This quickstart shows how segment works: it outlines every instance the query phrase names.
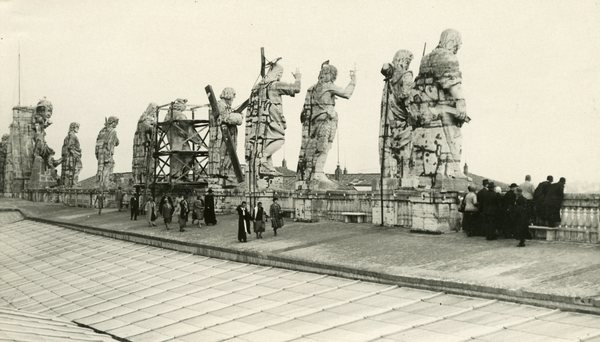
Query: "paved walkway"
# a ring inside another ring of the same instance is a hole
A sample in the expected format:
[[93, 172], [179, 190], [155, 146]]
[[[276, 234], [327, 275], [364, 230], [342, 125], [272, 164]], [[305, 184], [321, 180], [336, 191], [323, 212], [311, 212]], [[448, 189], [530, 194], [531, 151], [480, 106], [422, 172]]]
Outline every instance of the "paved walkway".
[[600, 245], [561, 242], [529, 241], [526, 248], [517, 248], [514, 240], [487, 241], [480, 237], [467, 238], [461, 233], [438, 235], [417, 235], [400, 228], [386, 228], [365, 224], [346, 224], [337, 222], [304, 223], [288, 222], [277, 237], [267, 230], [262, 240], [251, 239], [244, 244], [237, 242], [237, 216], [218, 217], [219, 224], [211, 227], [190, 228], [182, 234], [175, 229], [168, 231], [162, 226], [149, 228], [143, 217], [136, 221], [130, 221], [127, 212], [105, 211], [100, 217], [94, 209], [73, 208], [60, 205], [11, 200], [0, 200], [0, 208], [19, 207], [27, 216], [65, 223], [95, 227], [162, 240], [176, 242], [187, 245], [189, 251], [198, 251], [193, 246], [202, 246], [230, 252], [239, 256], [248, 255], [260, 259], [279, 263], [283, 266], [308, 265], [316, 270], [320, 267], [328, 273], [432, 289], [448, 290], [452, 292], [549, 305], [560, 303], [560, 307], [600, 313]]
[[[600, 317], [512, 303], [346, 279], [318, 274], [245, 264], [184, 253], [84, 233], [44, 223], [21, 220], [15, 213], [0, 213], [0, 311], [25, 312], [28, 317], [56, 317], [90, 327], [118, 338], [134, 341], [217, 341], [260, 342], [295, 341], [299, 342], [338, 341], [480, 341], [538, 341], [555, 342], [578, 341], [600, 341]], [[72, 336], [73, 340], [92, 340], [92, 336], [84, 337]], [[53, 215], [71, 215], [57, 210]], [[24, 330], [31, 329], [31, 322], [26, 323]], [[23, 336], [7, 334], [8, 339]], [[265, 244], [277, 241], [265, 238]]]

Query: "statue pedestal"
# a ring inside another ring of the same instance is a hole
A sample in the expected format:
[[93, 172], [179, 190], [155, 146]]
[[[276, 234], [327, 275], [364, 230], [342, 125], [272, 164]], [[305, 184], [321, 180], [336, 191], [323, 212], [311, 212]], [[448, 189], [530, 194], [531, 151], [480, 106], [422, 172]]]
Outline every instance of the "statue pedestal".
[[48, 168], [44, 169], [44, 163], [43, 159], [39, 156], [35, 156], [31, 169], [31, 175], [28, 187], [31, 189], [40, 189], [57, 186], [57, 176], [55, 168]]

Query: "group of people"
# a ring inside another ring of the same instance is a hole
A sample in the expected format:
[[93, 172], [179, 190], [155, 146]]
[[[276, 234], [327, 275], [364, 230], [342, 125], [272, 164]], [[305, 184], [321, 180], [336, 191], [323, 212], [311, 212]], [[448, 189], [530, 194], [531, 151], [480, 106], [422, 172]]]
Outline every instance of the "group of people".
[[168, 194], [163, 195], [157, 207], [153, 197], [149, 198], [145, 208], [148, 221], [151, 226], [155, 226], [154, 222], [159, 215], [162, 216], [166, 229], [170, 229], [169, 224], [173, 223], [173, 216], [177, 220], [180, 232], [184, 232], [191, 213], [192, 225], [196, 224], [201, 228], [203, 219], [207, 226], [217, 224], [215, 209], [215, 201], [212, 189], [209, 189], [203, 200], [200, 196], [196, 196], [196, 198], [190, 202], [187, 195], [180, 195], [175, 197], [175, 200]]
[[528, 227], [532, 223], [547, 225], [554, 227], [560, 225], [560, 210], [564, 194], [565, 177], [561, 177], [558, 183], [552, 184], [553, 176], [548, 176], [547, 181], [540, 183], [536, 188], [531, 182], [531, 176], [527, 175], [524, 182], [519, 185], [512, 183], [507, 192], [503, 194], [501, 188], [485, 178], [482, 183], [483, 187], [477, 192], [474, 186], [468, 186], [468, 192], [461, 202], [460, 210], [463, 214], [463, 229], [467, 236], [485, 236], [487, 240], [495, 240], [500, 236], [506, 238], [515, 238], [519, 240], [518, 247], [524, 247], [526, 239], [530, 238]]
[[263, 202], [258, 202], [256, 206], [250, 211], [247, 204], [244, 200], [236, 209], [238, 216], [238, 242], [247, 242], [248, 236], [252, 234], [250, 223], [252, 222], [254, 231], [256, 235], [256, 239], [263, 239], [262, 234], [265, 230], [266, 224], [270, 218], [274, 234], [274, 236], [277, 236], [277, 230], [284, 226], [284, 222], [281, 207], [278, 202], [278, 198], [275, 197], [272, 204], [269, 209], [268, 215], [261, 203]]

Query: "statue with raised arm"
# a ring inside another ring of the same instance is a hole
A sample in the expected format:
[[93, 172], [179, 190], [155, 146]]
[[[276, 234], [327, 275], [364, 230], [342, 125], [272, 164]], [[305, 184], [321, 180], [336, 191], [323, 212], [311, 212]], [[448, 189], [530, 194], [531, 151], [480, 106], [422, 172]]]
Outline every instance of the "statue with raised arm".
[[76, 122], [70, 123], [68, 135], [64, 140], [62, 148], [62, 173], [61, 171], [62, 184], [66, 187], [72, 187], [78, 184], [78, 177], [82, 167], [81, 157], [82, 153], [79, 141], [77, 135], [80, 125]]
[[227, 129], [231, 138], [233, 146], [237, 147], [238, 128], [243, 122], [243, 114], [233, 111], [232, 105], [236, 95], [235, 89], [227, 87], [222, 90], [220, 95], [220, 99], [217, 103], [220, 116], [216, 119], [210, 114], [211, 125], [214, 129], [211, 130], [211, 139], [209, 151], [210, 151], [209, 157], [210, 173], [216, 175], [225, 177], [229, 177], [233, 172], [231, 159], [228, 153], [226, 141], [223, 136], [222, 129]]
[[105, 126], [102, 128], [97, 137], [95, 149], [95, 155], [98, 162], [98, 166], [96, 180], [101, 190], [107, 190], [110, 183], [110, 177], [113, 173], [114, 163], [113, 154], [114, 156], [114, 148], [119, 145], [119, 140], [115, 129], [118, 124], [119, 120], [116, 116], [110, 116], [105, 122]]
[[275, 62], [270, 64], [268, 73], [252, 88], [246, 122], [245, 157], [250, 166], [255, 161], [259, 176], [273, 176], [278, 174], [273, 165], [272, 156], [283, 146], [285, 139], [286, 120], [283, 114], [282, 99], [283, 95], [293, 96], [301, 91], [301, 73], [297, 70], [293, 75], [296, 80], [292, 83], [282, 82], [283, 68], [279, 63]]
[[149, 175], [154, 167], [153, 162], [153, 154], [155, 146], [154, 139], [154, 135], [156, 128], [156, 116], [157, 104], [153, 103], [150, 103], [140, 117], [137, 124], [137, 128], [134, 135], [133, 148], [132, 173], [134, 182], [140, 184], [145, 184]]
[[452, 29], [448, 29], [442, 32], [438, 46], [430, 53], [424, 56], [420, 65], [419, 74], [415, 80], [415, 88], [409, 104], [410, 110], [418, 120], [417, 125], [420, 131], [416, 136], [414, 141], [415, 149], [421, 151], [420, 161], [422, 164], [421, 175], [431, 176], [440, 175], [452, 178], [466, 178], [460, 166], [462, 143], [461, 125], [471, 120], [467, 115], [465, 101], [462, 90], [462, 76], [456, 54], [462, 44], [460, 33]]
[[188, 118], [185, 113], [187, 106], [187, 99], [178, 98], [172, 104], [165, 117], [165, 122], [167, 122], [167, 138], [170, 146], [170, 150], [174, 152], [181, 152], [171, 154], [170, 165], [170, 172], [171, 180], [177, 182], [182, 182], [189, 181], [189, 174], [192, 170], [193, 165], [193, 155], [186, 152], [191, 151], [190, 143], [193, 142], [197, 144], [203, 143], [194, 128], [192, 123]]
[[350, 71], [350, 83], [343, 89], [334, 83], [337, 77], [337, 68], [327, 61], [322, 64], [317, 83], [309, 88], [306, 95], [303, 110], [301, 114], [302, 130], [302, 141], [297, 170], [297, 179], [309, 182], [314, 181], [322, 182], [327, 184], [332, 183], [326, 176], [323, 169], [336, 134], [338, 119], [338, 115], [335, 109], [335, 101], [337, 97], [348, 99], [352, 96], [356, 82], [355, 70]]
[[34, 114], [32, 118], [34, 135], [33, 133], [34, 145], [34, 159], [37, 155], [42, 158], [42, 171], [50, 170], [51, 173], [57, 165], [60, 164], [60, 161], [55, 161], [53, 157], [55, 153], [53, 149], [49, 147], [45, 139], [46, 134], [45, 129], [53, 123], [50, 121], [53, 111], [53, 104], [45, 98], [37, 103]]
[[385, 76], [385, 84], [382, 95], [379, 139], [380, 161], [383, 165], [383, 177], [401, 178], [408, 173], [411, 165], [412, 135], [414, 120], [409, 111], [407, 103], [414, 85], [412, 72], [408, 69], [413, 58], [413, 54], [407, 50], [398, 50], [394, 55], [392, 63], [385, 63], [380, 72]]

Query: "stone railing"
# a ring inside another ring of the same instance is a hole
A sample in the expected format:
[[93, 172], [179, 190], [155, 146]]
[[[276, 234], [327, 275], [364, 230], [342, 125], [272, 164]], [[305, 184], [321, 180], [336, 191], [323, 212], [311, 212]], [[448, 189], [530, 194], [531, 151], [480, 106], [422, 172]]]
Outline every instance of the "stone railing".
[[561, 209], [561, 223], [556, 233], [555, 239], [561, 241], [571, 241], [595, 243], [599, 243], [600, 211], [600, 194], [566, 194]]

